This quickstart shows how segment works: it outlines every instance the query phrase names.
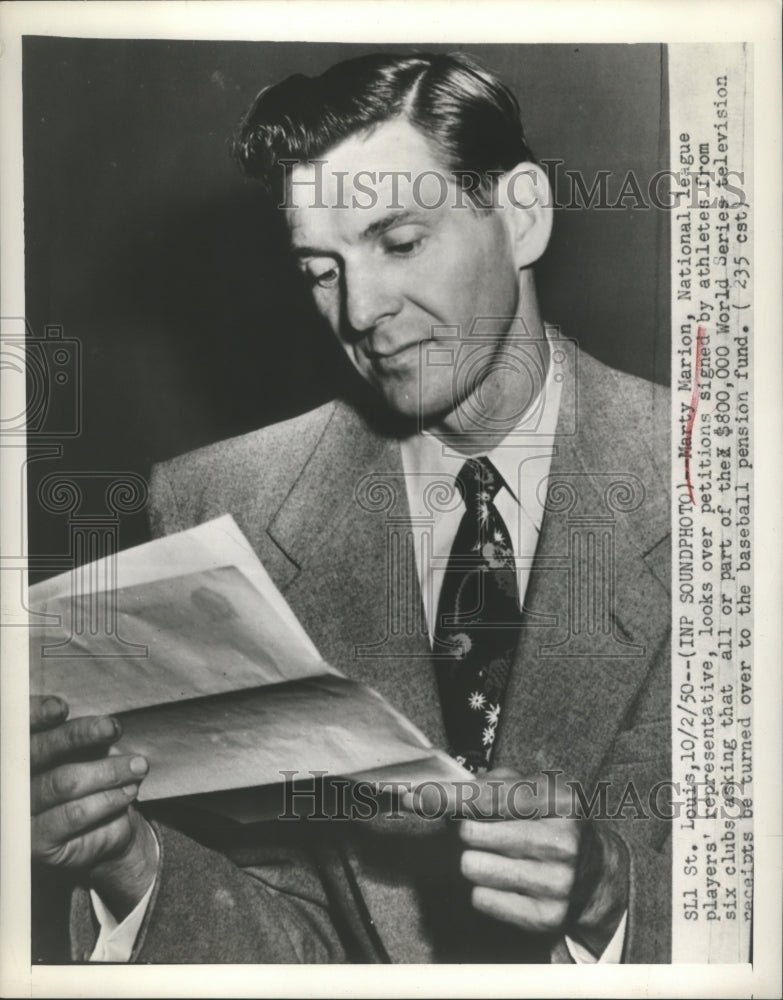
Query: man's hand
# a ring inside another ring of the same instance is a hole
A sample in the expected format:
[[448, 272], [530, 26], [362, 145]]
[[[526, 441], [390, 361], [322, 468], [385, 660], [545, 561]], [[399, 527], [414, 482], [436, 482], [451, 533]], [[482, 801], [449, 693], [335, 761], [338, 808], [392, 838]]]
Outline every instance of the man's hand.
[[[520, 773], [508, 768], [497, 768], [475, 782], [475, 787], [449, 788], [448, 815], [459, 819], [458, 834], [465, 849], [461, 856], [461, 873], [472, 885], [472, 905], [478, 911], [531, 932], [566, 934], [585, 945], [597, 959], [605, 949], [614, 933], [627, 906], [628, 861], [624, 846], [599, 825], [575, 816], [570, 794], [545, 774], [526, 781]], [[428, 816], [444, 804], [442, 800], [422, 803]], [[415, 795], [407, 804], [416, 809]]]
[[31, 835], [33, 860], [71, 871], [74, 876], [96, 890], [118, 921], [130, 912], [152, 883], [157, 869], [157, 848], [151, 828], [132, 804], [149, 766], [142, 756], [110, 755], [107, 750], [122, 735], [118, 721], [108, 716], [84, 717], [67, 721], [68, 706], [61, 698], [35, 696], [31, 698]]

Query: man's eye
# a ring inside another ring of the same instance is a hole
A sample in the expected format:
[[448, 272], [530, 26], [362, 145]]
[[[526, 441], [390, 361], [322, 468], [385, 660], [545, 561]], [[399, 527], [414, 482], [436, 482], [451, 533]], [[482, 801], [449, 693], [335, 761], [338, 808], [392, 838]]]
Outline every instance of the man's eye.
[[309, 280], [312, 285], [325, 288], [335, 286], [339, 278], [339, 270], [335, 267], [331, 267], [320, 271], [308, 269], [307, 273]]
[[412, 255], [420, 249], [423, 239], [421, 237], [416, 239], [400, 242], [387, 244], [387, 251], [397, 256], [407, 256]]

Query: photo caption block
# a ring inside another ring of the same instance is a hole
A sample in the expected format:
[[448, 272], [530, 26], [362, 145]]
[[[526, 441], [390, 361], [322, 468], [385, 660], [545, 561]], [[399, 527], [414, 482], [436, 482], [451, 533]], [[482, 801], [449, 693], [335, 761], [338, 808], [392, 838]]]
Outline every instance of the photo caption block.
[[670, 133], [673, 180], [672, 199], [673, 570], [674, 581], [672, 681], [673, 778], [681, 806], [674, 821], [672, 962], [748, 962], [751, 958], [753, 898], [753, 486], [752, 357], [753, 353], [752, 148], [752, 48], [739, 44], [669, 45]]

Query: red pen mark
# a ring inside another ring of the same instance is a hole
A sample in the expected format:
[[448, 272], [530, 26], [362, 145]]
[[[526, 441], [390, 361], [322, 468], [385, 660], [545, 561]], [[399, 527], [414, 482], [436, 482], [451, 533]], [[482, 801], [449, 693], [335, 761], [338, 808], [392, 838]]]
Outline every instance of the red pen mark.
[[700, 324], [697, 328], [696, 346], [693, 385], [689, 416], [684, 435], [685, 474], [686, 484], [692, 505], [696, 505], [690, 473], [692, 432], [695, 421], [699, 397], [699, 378], [703, 341], [706, 331]]

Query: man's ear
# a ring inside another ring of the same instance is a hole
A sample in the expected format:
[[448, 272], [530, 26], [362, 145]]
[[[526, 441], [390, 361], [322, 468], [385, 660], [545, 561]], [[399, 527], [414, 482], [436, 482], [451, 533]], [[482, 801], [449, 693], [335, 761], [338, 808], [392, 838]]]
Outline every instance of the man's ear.
[[548, 244], [552, 229], [553, 215], [552, 193], [546, 172], [535, 163], [523, 162], [501, 176], [498, 180], [497, 195], [503, 218], [511, 238], [514, 257], [518, 268], [522, 269], [531, 265], [541, 257]]

